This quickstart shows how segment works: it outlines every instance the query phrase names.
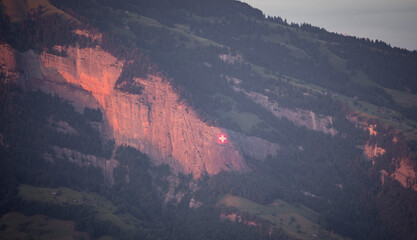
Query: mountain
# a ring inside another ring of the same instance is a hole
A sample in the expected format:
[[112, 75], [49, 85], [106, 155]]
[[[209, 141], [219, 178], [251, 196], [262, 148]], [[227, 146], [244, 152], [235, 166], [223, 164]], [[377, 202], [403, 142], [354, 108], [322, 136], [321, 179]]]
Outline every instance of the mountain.
[[[43, 0], [14, 1], [2, 0], [0, 34], [1, 88], [0, 128], [1, 184], [1, 235], [6, 239], [21, 237], [45, 238], [100, 239], [399, 239], [416, 239], [417, 195], [417, 52], [392, 47], [383, 42], [343, 36], [306, 24], [290, 24], [278, 17], [265, 17], [262, 12], [244, 3], [232, 0], [178, 0], [174, 1], [88, 0], [81, 1]], [[227, 137], [227, 144], [217, 143], [219, 133]], [[67, 229], [57, 228], [66, 220]]]

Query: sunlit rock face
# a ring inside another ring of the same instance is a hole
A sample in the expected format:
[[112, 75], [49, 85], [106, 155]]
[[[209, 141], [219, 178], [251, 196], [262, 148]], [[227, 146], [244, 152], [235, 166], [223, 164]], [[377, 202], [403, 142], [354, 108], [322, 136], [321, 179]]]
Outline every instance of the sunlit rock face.
[[[87, 48], [81, 49], [73, 47], [65, 49], [67, 55], [63, 57], [47, 53], [37, 54], [32, 51], [24, 53], [14, 53], [18, 66], [23, 72], [17, 80], [21, 85], [29, 89], [38, 89], [55, 94], [72, 102], [77, 109], [81, 111], [84, 107], [97, 108], [101, 109], [105, 117], [101, 126], [102, 133], [109, 138], [114, 138], [117, 145], [125, 144], [134, 147], [147, 154], [158, 164], [165, 163], [173, 167], [174, 171], [190, 174], [197, 178], [206, 173], [210, 175], [218, 173], [223, 170], [230, 171], [244, 171], [248, 170], [242, 155], [248, 155], [262, 160], [268, 155], [275, 155], [280, 146], [255, 137], [247, 137], [237, 133], [208, 125], [199, 119], [197, 115], [186, 103], [182, 102], [168, 81], [159, 76], [151, 76], [133, 79], [144, 87], [141, 94], [131, 94], [123, 92], [114, 88], [115, 84], [121, 73], [124, 63], [108, 53], [99, 48]], [[217, 133], [228, 133], [231, 137], [226, 145], [217, 144]]]
[[385, 149], [382, 148], [375, 144], [376, 145], [372, 145], [369, 143], [367, 143], [364, 148], [364, 152], [366, 156], [370, 159], [374, 159], [374, 158], [382, 155], [385, 154]]
[[[413, 156], [409, 150], [403, 138], [400, 138], [387, 129], [376, 124], [371, 124], [369, 125], [364, 122], [361, 123], [364, 130], [368, 130], [370, 138], [364, 147], [364, 155], [375, 164], [379, 159], [377, 158], [389, 153], [389, 156], [392, 156], [391, 162], [394, 167], [393, 171], [389, 172], [385, 169], [381, 169], [381, 183], [385, 184], [385, 178], [389, 177], [399, 182], [404, 188], [408, 188], [417, 191], [417, 164], [412, 160]], [[381, 144], [388, 148], [385, 149], [380, 146]]]
[[395, 172], [390, 176], [399, 182], [403, 187], [412, 189], [417, 192], [417, 175], [415, 167], [415, 163], [413, 163], [410, 159], [404, 158], [396, 161], [395, 160], [396, 167]]

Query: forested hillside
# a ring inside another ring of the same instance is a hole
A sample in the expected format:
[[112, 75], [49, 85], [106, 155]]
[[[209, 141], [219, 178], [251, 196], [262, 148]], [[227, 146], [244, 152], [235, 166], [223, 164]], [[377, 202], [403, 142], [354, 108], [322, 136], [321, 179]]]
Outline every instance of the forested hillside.
[[[38, 215], [51, 218], [43, 224], [48, 226], [59, 220], [69, 220], [75, 228], [67, 237], [84, 237], [94, 239], [405, 239], [416, 239], [417, 231], [417, 52], [392, 47], [384, 42], [339, 35], [308, 24], [290, 24], [278, 17], [265, 17], [262, 12], [238, 1], [230, 0], [139, 0], [81, 0], [71, 1], [57, 0], [41, 1], [38, 8], [28, 8], [39, 0], [28, 0], [26, 13], [19, 18], [10, 18], [12, 1], [2, 0], [0, 42], [21, 53], [67, 57], [69, 48], [86, 49], [101, 49], [115, 57], [123, 66], [114, 87], [120, 96], [143, 96], [148, 86], [138, 80], [157, 76], [171, 85], [182, 102], [194, 110], [200, 119], [209, 126], [256, 138], [280, 147], [276, 154], [262, 159], [244, 154], [245, 171], [223, 171], [215, 175], [203, 174], [198, 178], [174, 170], [172, 165], [159, 165], [147, 155], [127, 145], [118, 145], [105, 130], [109, 115], [101, 108], [80, 107], [61, 96], [28, 88], [29, 82], [44, 81], [48, 79], [34, 79], [20, 66], [26, 61], [17, 57], [15, 70], [3, 55], [0, 89], [0, 192], [1, 235], [8, 239], [21, 234], [42, 238], [42, 232], [31, 232], [32, 224], [24, 225], [24, 221], [36, 221]], [[12, 216], [21, 221], [19, 231], [13, 230]], [[52, 9], [62, 9], [63, 14]]]

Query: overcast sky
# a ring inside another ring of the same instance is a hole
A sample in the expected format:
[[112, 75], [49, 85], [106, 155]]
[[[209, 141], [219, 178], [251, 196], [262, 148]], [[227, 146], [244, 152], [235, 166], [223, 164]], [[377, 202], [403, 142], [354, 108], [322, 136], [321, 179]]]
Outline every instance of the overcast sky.
[[322, 27], [331, 32], [341, 33], [359, 37], [365, 37], [374, 40], [378, 39], [388, 43], [395, 47], [406, 48], [410, 50], [417, 50], [417, 0], [239, 0], [263, 11], [266, 16], [278, 16], [287, 19], [288, 23], [292, 22], [297, 23], [308, 23], [318, 27]]

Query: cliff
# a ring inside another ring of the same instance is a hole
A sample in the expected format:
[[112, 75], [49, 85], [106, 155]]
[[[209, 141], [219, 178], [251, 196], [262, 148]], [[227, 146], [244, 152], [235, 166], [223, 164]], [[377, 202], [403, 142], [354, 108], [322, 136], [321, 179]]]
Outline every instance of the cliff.
[[385, 158], [390, 162], [390, 166], [393, 166], [392, 169], [379, 169], [381, 176], [381, 182], [383, 185], [387, 176], [397, 181], [405, 188], [410, 188], [417, 192], [417, 166], [415, 161], [413, 161], [416, 157], [407, 146], [404, 137], [403, 137], [387, 126], [383, 126], [379, 124], [362, 122], [360, 125], [366, 130], [369, 131], [369, 138], [364, 147], [364, 153], [367, 158], [371, 160], [374, 166], [379, 166], [379, 161], [384, 161]]
[[410, 159], [406, 158], [401, 158], [403, 159], [396, 159], [395, 162], [396, 167], [394, 172], [391, 175], [391, 177], [399, 182], [403, 187], [412, 189], [417, 192], [417, 178], [415, 162], [413, 163]]
[[[313, 111], [309, 111], [302, 109], [290, 109], [282, 107], [275, 101], [270, 101], [268, 97], [260, 93], [254, 92], [248, 92], [238, 87], [234, 86], [233, 87], [234, 90], [243, 93], [255, 102], [259, 104], [266, 109], [272, 113], [275, 117], [280, 118], [284, 117], [295, 124], [295, 125], [302, 126], [315, 131], [319, 131], [333, 136], [337, 134], [337, 130], [333, 128], [333, 118], [329, 116], [326, 116], [314, 113]], [[236, 79], [232, 79], [234, 84], [238, 84], [240, 80]]]
[[[104, 136], [115, 139], [117, 145], [125, 144], [134, 147], [147, 154], [158, 164], [169, 164], [175, 171], [194, 175], [195, 179], [206, 173], [210, 175], [218, 173], [223, 170], [244, 171], [248, 170], [242, 155], [248, 155], [262, 160], [269, 154], [274, 155], [280, 146], [255, 137], [247, 137], [238, 133], [215, 127], [209, 126], [198, 118], [197, 114], [186, 104], [180, 101], [179, 97], [168, 82], [159, 76], [151, 76], [133, 79], [144, 88], [142, 94], [138, 95], [125, 93], [114, 88], [116, 82], [122, 71], [124, 63], [98, 47], [81, 49], [70, 46], [66, 51], [67, 57], [58, 56], [47, 53], [37, 54], [32, 51], [21, 53], [10, 50], [7, 59], [16, 59], [17, 66], [22, 74], [17, 78], [17, 82], [28, 89], [38, 89], [55, 94], [72, 102], [80, 112], [85, 107], [101, 109], [105, 117], [100, 127]], [[217, 145], [217, 134], [227, 132], [230, 136], [228, 145]], [[1, 47], [11, 49], [7, 45]]]
[[83, 154], [79, 152], [66, 148], [61, 148], [54, 146], [52, 148], [52, 153], [54, 157], [49, 153], [45, 153], [44, 156], [45, 160], [50, 161], [60, 160], [65, 159], [69, 160], [70, 162], [78, 164], [80, 166], [87, 167], [91, 166], [101, 168], [106, 179], [111, 183], [113, 183], [113, 170], [119, 166], [119, 162], [114, 159], [107, 159], [87, 154]]

